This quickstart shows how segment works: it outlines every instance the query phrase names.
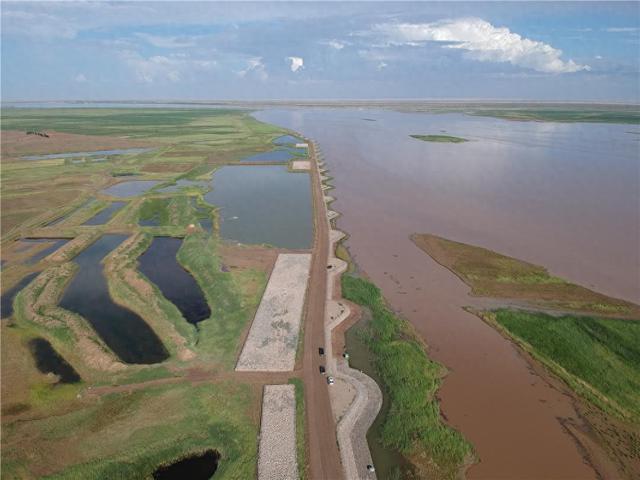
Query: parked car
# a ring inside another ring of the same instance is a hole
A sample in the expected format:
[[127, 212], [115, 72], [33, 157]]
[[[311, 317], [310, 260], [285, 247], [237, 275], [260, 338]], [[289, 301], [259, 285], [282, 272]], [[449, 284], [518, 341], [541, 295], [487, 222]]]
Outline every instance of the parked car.
[[323, 347], [319, 347], [319, 355], [322, 356], [324, 355], [324, 349]]
[[320, 373], [324, 375], [326, 372], [326, 370], [324, 366], [322, 365], [320, 365], [319, 368]]
[[333, 385], [335, 382], [334, 383], [334, 378], [332, 376], [328, 376], [330, 377], [327, 377], [327, 382], [329, 385]]

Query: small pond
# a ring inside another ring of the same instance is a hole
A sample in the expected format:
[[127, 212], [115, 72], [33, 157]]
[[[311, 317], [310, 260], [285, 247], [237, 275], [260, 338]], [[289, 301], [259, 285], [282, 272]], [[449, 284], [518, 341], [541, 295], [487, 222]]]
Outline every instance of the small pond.
[[41, 238], [35, 239], [21, 239], [20, 242], [27, 245], [32, 244], [40, 244], [45, 243], [50, 244], [44, 248], [31, 256], [24, 262], [28, 265], [32, 265], [38, 262], [44, 258], [58, 249], [69, 241], [69, 239]]
[[294, 145], [298, 143], [302, 143], [304, 141], [299, 138], [295, 137], [291, 135], [284, 135], [273, 140], [273, 143], [277, 145]]
[[287, 162], [295, 156], [288, 150], [283, 149], [279, 149], [255, 154], [245, 157], [240, 160], [243, 162]]
[[211, 479], [217, 470], [220, 454], [214, 450], [208, 450], [202, 453], [193, 455], [179, 460], [169, 465], [159, 467], [153, 474], [153, 480], [207, 480]]
[[144, 193], [160, 183], [159, 181], [149, 180], [132, 180], [118, 183], [101, 191], [102, 194], [123, 198], [133, 197]]
[[132, 311], [113, 302], [110, 296], [101, 260], [127, 238], [125, 235], [104, 235], [80, 253], [74, 260], [80, 267], [68, 286], [60, 302], [61, 307], [79, 314], [87, 320], [109, 348], [125, 363], [145, 364], [159, 363], [170, 356], [161, 341], [145, 321]]
[[32, 272], [24, 277], [14, 286], [5, 292], [1, 297], [0, 310], [0, 314], [2, 318], [7, 318], [11, 316], [13, 312], [13, 301], [16, 295], [32, 281], [40, 272]]
[[139, 270], [160, 289], [164, 296], [175, 305], [189, 323], [195, 324], [208, 318], [212, 313], [200, 287], [192, 276], [178, 262], [176, 256], [182, 244], [182, 239], [169, 237], [155, 237], [149, 247], [139, 258]]
[[28, 343], [28, 347], [35, 360], [38, 370], [43, 373], [53, 373], [59, 377], [59, 383], [76, 383], [82, 380], [76, 371], [53, 347], [48, 341], [42, 338], [33, 338]]
[[105, 156], [136, 154], [145, 153], [154, 150], [154, 148], [130, 148], [128, 149], [117, 149], [80, 152], [60, 153], [41, 155], [36, 155], [21, 157], [25, 160], [41, 160], [61, 158], [75, 158], [82, 157]]
[[285, 165], [267, 165], [263, 166], [228, 166], [220, 168], [214, 175], [212, 181], [212, 190], [203, 196], [209, 204], [219, 207], [221, 236], [227, 239], [247, 244], [269, 244], [277, 247], [307, 249], [312, 245], [313, 228], [312, 205], [309, 174], [303, 173], [289, 173]]
[[100, 211], [95, 215], [85, 222], [84, 221], [83, 225], [101, 225], [107, 223], [111, 219], [115, 212], [119, 211], [127, 202], [112, 202], [108, 207]]

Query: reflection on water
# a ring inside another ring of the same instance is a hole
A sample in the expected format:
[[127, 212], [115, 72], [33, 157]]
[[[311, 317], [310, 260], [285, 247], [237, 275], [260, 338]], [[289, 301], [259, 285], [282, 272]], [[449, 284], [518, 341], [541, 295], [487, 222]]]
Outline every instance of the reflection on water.
[[28, 265], [32, 265], [38, 262], [52, 253], [58, 249], [69, 241], [69, 239], [40, 238], [36, 239], [23, 239], [19, 241], [27, 245], [40, 244], [45, 243], [49, 245], [28, 258], [25, 262]]
[[228, 166], [220, 168], [213, 176], [212, 189], [204, 197], [207, 202], [220, 208], [220, 232], [224, 238], [247, 244], [258, 244], [263, 243], [286, 248], [311, 248], [313, 229], [310, 183], [308, 174], [289, 173], [286, 166], [273, 165], [263, 166]]
[[182, 239], [169, 237], [155, 237], [149, 247], [139, 258], [139, 270], [160, 289], [163, 295], [177, 307], [188, 322], [195, 324], [206, 319], [211, 315], [211, 311], [207, 303], [203, 293], [196, 281], [178, 262], [176, 256], [182, 243]]
[[116, 184], [101, 191], [103, 194], [116, 197], [127, 198], [143, 194], [148, 190], [160, 183], [159, 181], [147, 180], [135, 180], [131, 181], [127, 181]]
[[85, 222], [84, 221], [83, 225], [101, 225], [107, 223], [111, 219], [115, 212], [119, 211], [127, 202], [112, 202], [108, 207], [102, 210]]
[[168, 358], [168, 353], [154, 331], [135, 313], [113, 302], [109, 294], [107, 282], [103, 272], [102, 259], [125, 239], [126, 235], [104, 235], [80, 253], [74, 260], [80, 267], [67, 288], [60, 302], [61, 307], [79, 314], [87, 320], [109, 348], [126, 363], [148, 364], [160, 362]]
[[265, 152], [257, 153], [241, 159], [242, 162], [287, 162], [295, 156], [289, 151], [284, 149], [282, 150], [276, 150]]
[[32, 281], [40, 272], [34, 272], [27, 275], [20, 280], [16, 285], [9, 289], [1, 296], [1, 300], [0, 309], [1, 318], [6, 318], [10, 317], [13, 313], [13, 301], [16, 295]]

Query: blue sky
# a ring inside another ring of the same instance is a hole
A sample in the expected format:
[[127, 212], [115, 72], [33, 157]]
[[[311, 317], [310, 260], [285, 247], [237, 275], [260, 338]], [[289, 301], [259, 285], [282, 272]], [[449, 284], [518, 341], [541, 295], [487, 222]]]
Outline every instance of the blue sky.
[[219, 3], [199, 2], [2, 2], [2, 100], [87, 99], [278, 99], [397, 98], [579, 100], [640, 102], [640, 3], [546, 2], [539, 3], [503, 2], [413, 2], [299, 2]]

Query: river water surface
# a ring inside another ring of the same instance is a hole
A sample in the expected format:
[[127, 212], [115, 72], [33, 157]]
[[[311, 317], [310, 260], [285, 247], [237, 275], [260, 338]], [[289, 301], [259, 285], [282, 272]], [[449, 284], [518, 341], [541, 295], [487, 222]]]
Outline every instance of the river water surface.
[[[256, 113], [257, 119], [295, 130], [318, 142], [336, 185], [334, 208], [343, 214], [337, 225], [351, 235], [347, 244], [357, 263], [383, 291], [392, 306], [415, 325], [430, 347], [429, 355], [450, 369], [439, 393], [442, 411], [451, 425], [460, 430], [473, 444], [481, 461], [468, 471], [470, 478], [595, 478], [595, 474], [558, 419], [577, 417], [570, 400], [539, 377], [512, 344], [476, 317], [460, 309], [477, 301], [468, 296], [469, 289], [456, 277], [412, 244], [408, 236], [414, 232], [429, 233], [485, 247], [550, 268], [550, 272], [610, 295], [638, 302], [640, 294], [638, 141], [625, 125], [516, 122], [457, 114], [427, 114], [355, 109], [273, 109]], [[461, 144], [427, 143], [408, 137], [412, 134], [445, 134], [464, 137], [472, 141]]]

